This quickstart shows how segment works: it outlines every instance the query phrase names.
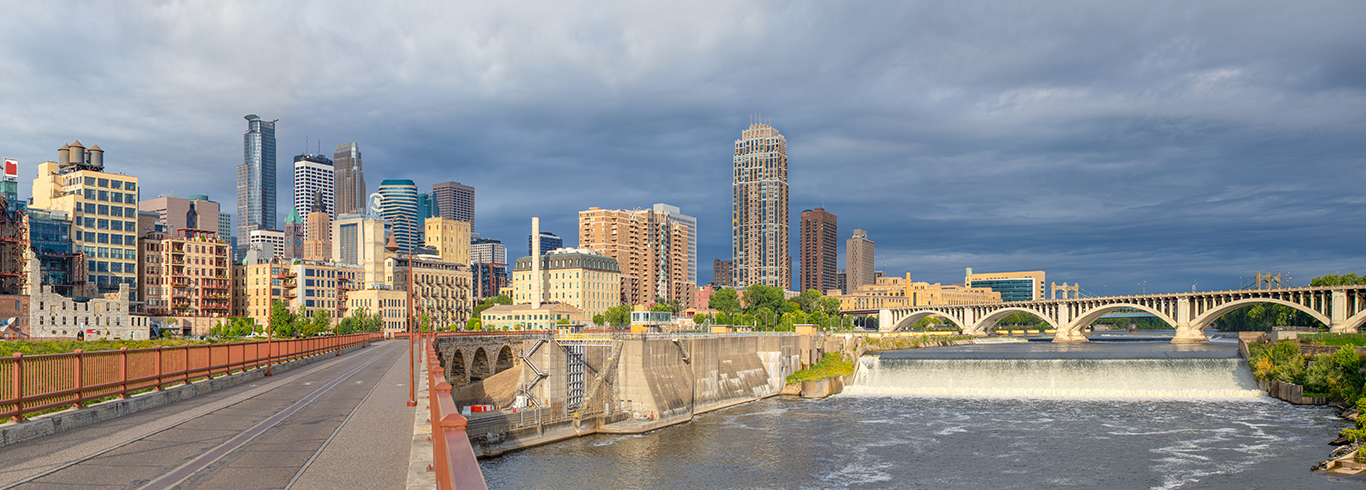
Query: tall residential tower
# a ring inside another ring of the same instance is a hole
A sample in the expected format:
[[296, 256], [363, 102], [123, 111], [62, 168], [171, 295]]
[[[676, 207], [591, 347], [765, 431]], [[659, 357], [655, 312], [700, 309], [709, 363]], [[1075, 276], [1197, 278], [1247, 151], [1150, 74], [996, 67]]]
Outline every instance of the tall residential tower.
[[837, 265], [837, 217], [821, 208], [816, 209], [803, 211], [801, 217], [801, 291], [814, 289], [824, 294], [827, 290], [838, 289], [836, 273]]
[[276, 143], [275, 132], [275, 123], [279, 120], [265, 121], [255, 114], [250, 114], [244, 117], [248, 122], [248, 129], [244, 135], [244, 163], [237, 167], [237, 235], [240, 239], [239, 253], [245, 249], [246, 239], [253, 230], [276, 229], [277, 223]]
[[733, 159], [732, 210], [732, 241], [734, 276], [734, 284], [739, 287], [760, 284], [791, 290], [791, 261], [789, 253], [788, 188], [786, 140], [774, 127], [761, 123], [752, 125], [742, 132], [742, 139], [736, 140]]

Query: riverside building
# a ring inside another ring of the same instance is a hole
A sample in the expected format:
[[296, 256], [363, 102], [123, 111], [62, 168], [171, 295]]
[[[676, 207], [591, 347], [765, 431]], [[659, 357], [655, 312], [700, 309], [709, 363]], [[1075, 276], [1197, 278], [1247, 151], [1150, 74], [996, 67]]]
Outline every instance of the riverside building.
[[[617, 260], [592, 250], [582, 249], [557, 249], [540, 256], [540, 304], [557, 303], [568, 305], [581, 312], [588, 319], [620, 303], [621, 274]], [[518, 258], [512, 273], [513, 305], [534, 303], [532, 256]]]
[[970, 267], [966, 271], [964, 284], [973, 287], [988, 288], [999, 293], [1002, 301], [1008, 302], [1041, 300], [1046, 298], [1045, 287], [1045, 271], [1006, 272], [994, 273], [974, 273]]
[[675, 221], [669, 212], [661, 210], [608, 210], [592, 207], [579, 213], [579, 244], [581, 248], [593, 250], [604, 256], [613, 258], [620, 268], [621, 288], [620, 301], [631, 304], [645, 304], [659, 298], [683, 303], [694, 287], [688, 280], [690, 260], [688, 254], [691, 229], [688, 225]]

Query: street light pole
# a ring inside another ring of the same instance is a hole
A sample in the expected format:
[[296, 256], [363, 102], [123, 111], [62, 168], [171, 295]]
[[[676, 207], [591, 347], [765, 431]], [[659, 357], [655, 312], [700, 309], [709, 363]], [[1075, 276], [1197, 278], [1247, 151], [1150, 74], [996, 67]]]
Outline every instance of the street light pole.
[[[406, 406], [416, 407], [415, 392], [414, 360], [415, 338], [416, 334], [414, 326], [413, 309], [413, 282], [412, 227], [412, 220], [405, 215], [397, 214], [394, 218], [402, 218], [405, 222], [409, 233], [408, 250], [408, 272], [407, 305], [409, 353], [409, 378], [410, 396]], [[396, 240], [397, 228], [385, 248], [391, 252], [396, 252], [399, 247]]]

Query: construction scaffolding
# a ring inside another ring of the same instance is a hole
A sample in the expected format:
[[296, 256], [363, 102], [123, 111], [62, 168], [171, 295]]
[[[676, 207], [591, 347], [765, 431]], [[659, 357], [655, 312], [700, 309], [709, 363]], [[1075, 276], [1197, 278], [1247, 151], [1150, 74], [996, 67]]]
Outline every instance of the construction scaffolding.
[[29, 247], [29, 237], [27, 221], [22, 210], [18, 209], [11, 209], [11, 202], [7, 199], [0, 199], [0, 294], [13, 295], [25, 294], [27, 278], [25, 272], [27, 263], [26, 252]]

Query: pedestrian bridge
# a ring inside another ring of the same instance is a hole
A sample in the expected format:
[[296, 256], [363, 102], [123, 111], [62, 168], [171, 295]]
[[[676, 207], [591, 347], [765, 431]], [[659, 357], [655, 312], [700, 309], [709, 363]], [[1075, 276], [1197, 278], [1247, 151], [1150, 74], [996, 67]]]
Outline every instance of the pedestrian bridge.
[[1032, 314], [1044, 320], [1056, 331], [1054, 342], [1087, 342], [1082, 330], [1104, 315], [1125, 308], [1146, 312], [1174, 326], [1176, 331], [1172, 343], [1198, 343], [1208, 341], [1202, 332], [1221, 316], [1242, 307], [1259, 304], [1279, 304], [1304, 312], [1339, 333], [1355, 333], [1366, 321], [1366, 285], [1306, 287], [1251, 290], [1241, 290], [1041, 300], [1020, 302], [906, 307], [878, 310], [880, 331], [887, 332], [904, 330], [919, 320], [931, 316], [943, 317], [960, 326], [966, 335], [985, 336], [992, 332], [998, 321], [1011, 314], [1019, 312]]

